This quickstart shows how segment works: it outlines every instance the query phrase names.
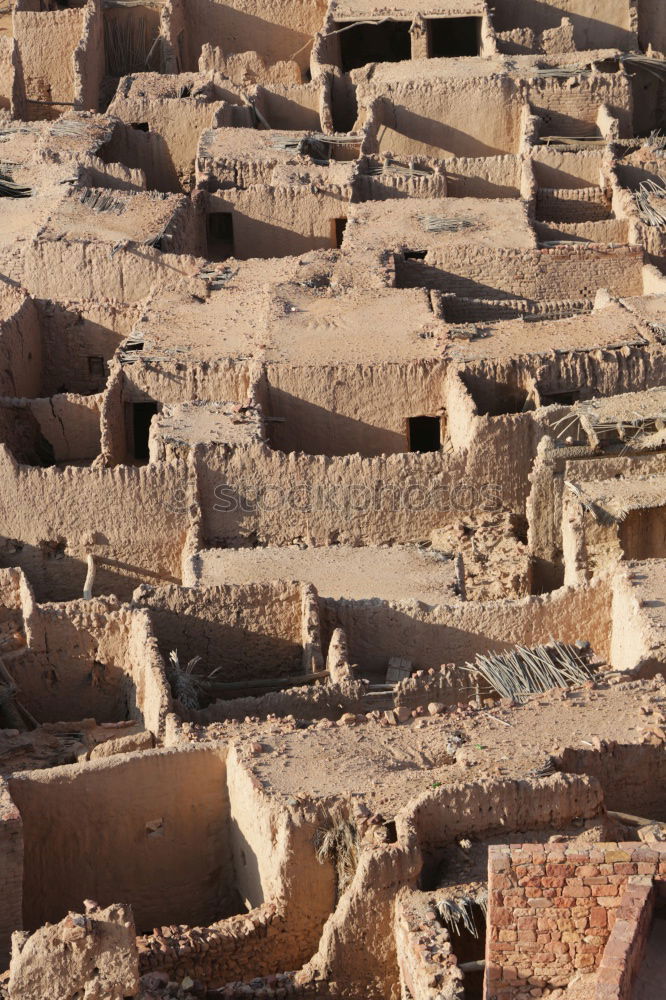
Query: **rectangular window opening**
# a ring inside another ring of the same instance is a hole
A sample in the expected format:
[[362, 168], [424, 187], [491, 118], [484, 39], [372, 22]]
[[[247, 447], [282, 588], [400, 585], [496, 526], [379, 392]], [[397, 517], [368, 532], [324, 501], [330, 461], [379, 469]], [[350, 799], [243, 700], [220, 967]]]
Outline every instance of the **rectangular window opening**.
[[430, 58], [478, 56], [481, 50], [481, 27], [482, 19], [478, 17], [458, 17], [456, 18], [435, 18], [427, 20], [428, 36], [428, 54]]
[[105, 378], [105, 368], [103, 356], [88, 356], [88, 369], [90, 377], [99, 378]]
[[408, 417], [408, 435], [409, 451], [419, 453], [440, 451], [441, 446], [441, 417], [424, 416]]
[[336, 29], [347, 29], [339, 33], [340, 46], [341, 68], [344, 73], [371, 63], [394, 62], [411, 60], [411, 38], [409, 30], [410, 21], [387, 21], [381, 24], [356, 24], [352, 22], [340, 22], [335, 25]]
[[148, 134], [149, 130], [149, 125], [147, 122], [143, 122], [139, 123], [135, 122], [134, 123], [130, 123], [130, 127], [135, 130], [142, 131]]

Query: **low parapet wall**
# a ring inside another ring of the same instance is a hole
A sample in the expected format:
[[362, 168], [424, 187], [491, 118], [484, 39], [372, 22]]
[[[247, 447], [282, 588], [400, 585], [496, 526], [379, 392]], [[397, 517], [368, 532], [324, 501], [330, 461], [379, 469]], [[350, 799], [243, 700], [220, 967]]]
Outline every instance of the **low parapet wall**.
[[649, 875], [645, 876], [630, 877], [615, 914], [615, 921], [600, 962], [593, 1000], [632, 1000], [635, 975], [643, 960], [658, 891]]

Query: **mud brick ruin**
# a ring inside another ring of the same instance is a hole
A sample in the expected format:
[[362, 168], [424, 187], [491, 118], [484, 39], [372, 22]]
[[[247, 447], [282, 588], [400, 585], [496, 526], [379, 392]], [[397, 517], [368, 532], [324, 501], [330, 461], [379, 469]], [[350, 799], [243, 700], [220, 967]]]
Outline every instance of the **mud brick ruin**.
[[666, 0], [18, 0], [0, 0], [0, 1000], [658, 1000], [666, 975]]

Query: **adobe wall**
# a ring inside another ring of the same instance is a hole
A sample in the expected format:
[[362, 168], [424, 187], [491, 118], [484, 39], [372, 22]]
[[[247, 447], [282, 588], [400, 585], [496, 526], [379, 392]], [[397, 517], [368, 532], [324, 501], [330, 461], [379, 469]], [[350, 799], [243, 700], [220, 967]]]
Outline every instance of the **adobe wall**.
[[147, 610], [164, 660], [172, 650], [177, 651], [183, 669], [191, 657], [201, 656], [203, 661], [199, 669], [208, 672], [214, 668], [223, 667], [215, 678], [220, 681], [231, 681], [272, 676], [288, 676], [304, 673], [303, 624], [303, 589], [298, 583], [275, 582], [270, 584], [192, 588], [169, 586], [137, 591], [134, 602]]
[[[599, 134], [598, 119], [600, 108], [604, 105], [619, 124], [620, 138], [629, 137], [632, 133], [632, 116], [633, 100], [630, 80], [621, 69], [618, 73], [597, 74], [587, 78], [579, 77], [577, 87], [570, 87], [567, 79], [536, 77], [529, 83], [529, 100], [532, 113], [540, 116], [539, 132], [542, 137], [550, 135], [561, 136], [590, 136]], [[598, 40], [593, 47], [599, 48]]]
[[456, 157], [446, 160], [446, 173], [447, 196], [455, 198], [465, 197], [480, 198], [510, 198], [519, 197], [521, 177], [521, 158], [512, 154], [490, 157]]
[[530, 646], [547, 642], [552, 638], [572, 642], [578, 639], [587, 640], [598, 655], [606, 657], [609, 653], [611, 597], [609, 581], [600, 581], [584, 588], [565, 588], [546, 595], [510, 601], [466, 602], [431, 607], [417, 602], [322, 600], [322, 630], [326, 636], [336, 627], [342, 627], [347, 635], [351, 660], [369, 671], [384, 671], [391, 656], [402, 656], [411, 660], [416, 668], [430, 668], [445, 663], [463, 664], [474, 659], [476, 654], [505, 649], [518, 643]]
[[[266, 364], [266, 397], [262, 404], [267, 415], [278, 418], [280, 422], [269, 425], [272, 447], [285, 452], [294, 451], [332, 456], [358, 453], [365, 456], [377, 456], [408, 451], [407, 417], [422, 415], [436, 415], [444, 410], [444, 383], [447, 367], [445, 363], [424, 361], [404, 364], [317, 366]], [[446, 418], [442, 430], [446, 430]]]
[[226, 790], [225, 751], [191, 747], [186, 749], [146, 751], [41, 771], [21, 772], [9, 780], [10, 793], [22, 817], [25, 847], [23, 917], [25, 927], [31, 931], [46, 921], [58, 921], [69, 909], [80, 912], [84, 898], [93, 898], [103, 906], [119, 901], [131, 903], [139, 931], [172, 922], [208, 923], [235, 910], [237, 903], [233, 893], [233, 867], [229, 848], [231, 835], [229, 799]]
[[254, 101], [255, 106], [273, 129], [292, 129], [321, 131], [320, 111], [321, 99], [321, 84], [314, 81], [308, 83], [290, 84], [271, 83], [265, 86], [257, 85]]
[[151, 628], [149, 615], [134, 608], [132, 613], [127, 651], [128, 665], [132, 683], [128, 693], [128, 704], [130, 716], [134, 717], [140, 713], [146, 729], [157, 735], [163, 733], [166, 717], [172, 707], [170, 687], [166, 678], [164, 663], [159, 652], [157, 641]]
[[578, 149], [574, 152], [543, 146], [533, 146], [530, 151], [531, 160], [537, 186], [543, 188], [569, 188], [573, 189], [599, 185], [605, 156], [604, 152], [592, 149]]
[[[235, 719], [243, 722], [247, 716], [264, 719], [270, 715], [282, 717], [292, 715], [297, 718], [319, 720], [326, 717], [336, 722], [344, 712], [358, 712], [366, 692], [362, 682], [335, 683], [328, 682], [297, 686], [257, 696], [239, 697], [215, 700], [203, 710], [184, 709], [179, 705], [178, 712], [181, 719], [203, 725]], [[418, 705], [430, 699], [418, 697]]]
[[14, 661], [11, 666], [12, 674], [31, 713], [41, 722], [53, 722], [94, 717], [99, 722], [124, 720], [127, 716], [127, 700], [125, 684], [126, 651], [129, 623], [127, 612], [108, 609], [103, 602], [97, 602], [91, 607], [80, 601], [78, 608], [74, 605], [35, 605], [29, 618], [29, 654]]
[[467, 783], [454, 783], [442, 788], [422, 793], [399, 813], [396, 821], [399, 831], [413, 831], [426, 865], [436, 859], [438, 852], [461, 836], [486, 837], [523, 830], [561, 828], [577, 818], [596, 818], [604, 812], [604, 801], [601, 785], [593, 777], [558, 774], [544, 779], [488, 779]]
[[[21, 68], [26, 99], [34, 104], [28, 110], [36, 110], [38, 117], [50, 117], [56, 109], [46, 106], [42, 102], [53, 102], [60, 105], [73, 105], [75, 98], [74, 52], [82, 38], [85, 15], [85, 8], [73, 8], [49, 11], [30, 11], [17, 8], [13, 14], [14, 34], [20, 55]], [[59, 111], [67, 110], [61, 107]]]
[[2, 887], [2, 904], [0, 908], [0, 964], [7, 969], [11, 948], [11, 936], [14, 930], [22, 926], [23, 864], [23, 834], [21, 816], [10, 795], [7, 784], [4, 779], [0, 781], [0, 883]]
[[373, 849], [367, 846], [361, 851], [353, 880], [339, 900], [335, 910], [323, 928], [317, 951], [301, 973], [308, 979], [312, 976], [341, 984], [343, 990], [347, 984], [353, 984], [349, 996], [362, 996], [371, 1000], [395, 996], [400, 977], [395, 935], [393, 931], [396, 893], [406, 884], [414, 886], [420, 869], [420, 856], [413, 837], [405, 843], [395, 843]]
[[[415, 154], [436, 157], [491, 157], [519, 152], [522, 99], [517, 81], [505, 76], [450, 78], [444, 76], [432, 81], [412, 79], [391, 81], [392, 98], [385, 97], [386, 81], [358, 81], [357, 97], [362, 119], [372, 124], [363, 148], [366, 153], [391, 152], [400, 155]], [[427, 108], [427, 118], [422, 112]]]
[[55, 463], [81, 462], [90, 461], [100, 453], [100, 412], [101, 398], [97, 396], [82, 396], [74, 394], [59, 394], [47, 399], [37, 399], [28, 401], [27, 408], [36, 419], [41, 432], [53, 449], [53, 455]]
[[286, 5], [274, 0], [267, 6], [256, 0], [235, 0], [224, 4], [210, 0], [186, 0], [185, 6], [187, 69], [195, 69], [203, 44], [222, 45], [225, 55], [252, 51], [257, 52], [267, 64], [294, 59], [303, 71], [308, 67], [310, 54], [307, 42], [321, 29], [327, 5], [321, 0], [311, 3], [306, 0], [297, 0]]
[[97, 300], [121, 303], [133, 303], [145, 298], [155, 285], [172, 280], [174, 267], [186, 278], [196, 272], [198, 267], [193, 257], [174, 257], [145, 246], [139, 252], [121, 249], [111, 257], [111, 246], [95, 241], [62, 239], [55, 241], [16, 242], [16, 246], [0, 251], [0, 271], [26, 287], [33, 297], [60, 300], [65, 287], [70, 300], [81, 302]]
[[[19, 540], [19, 547], [1, 559], [24, 569], [32, 582], [39, 600], [65, 600], [80, 597], [86, 575], [86, 559], [89, 552], [96, 556], [97, 572], [94, 593], [109, 592], [128, 599], [138, 582], [180, 578], [180, 557], [186, 530], [185, 515], [173, 501], [186, 480], [185, 473], [172, 465], [135, 467], [120, 466], [110, 469], [80, 468], [73, 466], [43, 469], [17, 465], [4, 447], [0, 447], [0, 531], [5, 538]], [[141, 511], [140, 518], [128, 512]]]
[[[635, 457], [594, 456], [590, 448], [553, 450], [549, 440], [542, 439], [538, 447], [535, 463], [529, 475], [531, 490], [527, 503], [530, 552], [543, 564], [561, 564], [564, 542], [572, 579], [586, 567], [580, 559], [583, 550], [581, 536], [576, 527], [580, 516], [570, 507], [574, 523], [564, 526], [562, 521], [564, 481], [593, 481], [631, 476]], [[628, 352], [613, 352], [618, 363], [614, 376], [603, 360], [607, 352], [597, 351], [579, 355], [587, 362], [578, 375], [572, 365], [571, 374], [581, 381], [572, 381], [568, 384], [595, 385], [595, 395], [611, 395], [610, 379], [614, 380], [616, 393], [626, 392], [636, 386], [648, 388], [662, 379], [660, 359], [652, 366], [641, 350]], [[640, 457], [642, 475], [664, 475], [666, 471], [666, 456], [645, 454]]]
[[[459, 511], [450, 512], [450, 491], [465, 475], [464, 458], [449, 461], [443, 469], [441, 454], [399, 454], [366, 459], [358, 455], [331, 457], [277, 452], [265, 447], [238, 449], [229, 455], [217, 447], [200, 445], [195, 450], [204, 544], [215, 546], [223, 542], [242, 544], [250, 536], [278, 545], [291, 543], [297, 537], [310, 538], [317, 544], [328, 544], [332, 537], [344, 544], [377, 544], [390, 539], [400, 543], [425, 539], [444, 519], [459, 518]], [[226, 487], [230, 487], [231, 495], [227, 500]]]
[[[598, 969], [629, 880], [633, 876], [666, 875], [666, 848], [656, 841], [647, 847], [634, 842], [568, 846], [564, 843], [521, 844], [489, 847], [489, 898], [484, 997], [509, 1000], [522, 990], [566, 986], [576, 973], [589, 973]], [[608, 994], [602, 992], [599, 999], [610, 1000]]]
[[14, 397], [29, 397], [39, 395], [42, 375], [42, 346], [38, 310], [32, 299], [19, 290], [11, 290], [3, 294], [3, 299], [7, 299], [7, 305], [0, 320], [0, 395]]
[[647, 43], [651, 44], [655, 55], [661, 53], [662, 57], [666, 55], [666, 24], [663, 17], [663, 9], [660, 0], [637, 0], [638, 22], [638, 37], [643, 52], [647, 47]]
[[[119, 117], [126, 123], [147, 123], [154, 136], [135, 136], [127, 129], [118, 129], [105, 151], [105, 156], [112, 156], [127, 165], [139, 166], [146, 170], [152, 181], [159, 172], [149, 167], [151, 155], [157, 160], [164, 159], [168, 165], [168, 181], [165, 176], [160, 182], [161, 190], [173, 182], [172, 168], [176, 172], [180, 185], [189, 182], [194, 170], [195, 152], [202, 132], [216, 125], [223, 102], [173, 96], [165, 97], [153, 95], [143, 97], [135, 96], [136, 86], [126, 99], [120, 92], [109, 107], [108, 113]], [[150, 76], [145, 84], [150, 87]], [[145, 147], [151, 147], [150, 155]]]
[[22, 573], [17, 569], [2, 569], [0, 572], [0, 607], [18, 610], [22, 610], [22, 595], [26, 592], [22, 589], [27, 583]]
[[569, 17], [573, 23], [576, 48], [580, 50], [607, 48], [634, 49], [635, 37], [631, 29], [630, 6], [628, 0], [560, 0], [544, 3], [539, 0], [523, 0], [518, 8], [509, 0], [497, 0], [492, 24], [497, 32], [507, 31], [517, 27], [526, 27], [538, 32], [559, 27], [562, 17]]
[[87, 109], [97, 112], [99, 108], [100, 90], [105, 71], [105, 60], [102, 4], [97, 0], [89, 0], [85, 6], [80, 41], [73, 54], [74, 68], [74, 104], [77, 109]]
[[[161, 969], [171, 972], [179, 979], [186, 975], [202, 980], [211, 987], [254, 977], [300, 968], [315, 951], [325, 922], [335, 905], [335, 877], [331, 863], [322, 864], [315, 858], [314, 835], [323, 818], [318, 809], [306, 801], [289, 809], [265, 792], [258, 781], [248, 772], [237, 749], [231, 747], [227, 763], [231, 839], [230, 856], [234, 868], [238, 898], [247, 904], [250, 912], [203, 927], [165, 927], [138, 940], [142, 971]], [[246, 988], [244, 995], [253, 996]]]
[[666, 760], [662, 747], [647, 744], [635, 745], [625, 745], [617, 744], [597, 750], [585, 748], [576, 749], [566, 748], [559, 757], [559, 765], [563, 772], [589, 775], [598, 781], [603, 789], [604, 801], [608, 809], [662, 821], [666, 821], [666, 795], [664, 791], [666, 779]]
[[173, 193], [181, 191], [181, 182], [165, 140], [158, 131], [146, 132], [132, 128], [131, 124], [119, 122], [116, 126], [110, 139], [98, 151], [99, 158], [106, 164], [121, 163], [130, 169], [142, 171], [145, 177], [145, 184], [148, 189]]
[[12, 37], [0, 37], [0, 110], [9, 110], [11, 109], [15, 70], [14, 63], [14, 57], [15, 42]]
[[607, 288], [614, 296], [641, 295], [643, 291], [643, 249], [638, 246], [605, 247], [590, 244], [583, 246], [563, 246], [533, 250], [512, 250], [497, 248], [491, 253], [487, 249], [471, 245], [456, 248], [456, 253], [449, 256], [444, 248], [428, 251], [425, 261], [396, 259], [398, 288], [423, 286], [458, 295], [489, 298], [521, 297], [529, 299], [561, 300], [574, 299], [593, 300], [599, 288]]
[[48, 359], [47, 365], [42, 362], [41, 387], [37, 392], [16, 392], [11, 395], [38, 396], [50, 397], [62, 391], [87, 395], [102, 391], [106, 382], [106, 374], [100, 376], [91, 371], [89, 358], [93, 357], [102, 358], [105, 369], [124, 337], [129, 333], [135, 318], [133, 311], [122, 308], [119, 304], [105, 303], [78, 303], [65, 307], [50, 303], [39, 310], [39, 325], [44, 354]]
[[268, 258], [303, 254], [316, 249], [335, 248], [333, 220], [347, 214], [347, 206], [351, 199], [351, 187], [329, 184], [322, 188], [314, 181], [309, 185], [289, 186], [252, 186], [244, 189], [228, 190], [209, 197], [209, 211], [215, 212], [233, 211], [234, 257], [240, 260], [257, 257]]
[[23, 655], [12, 661], [11, 672], [22, 693], [26, 706], [40, 723], [95, 718], [98, 722], [115, 721], [131, 718], [141, 720], [147, 729], [158, 735], [171, 703], [163, 666], [145, 613], [102, 600], [78, 601], [65, 604], [43, 605], [35, 604], [23, 581], [19, 581], [28, 646]]

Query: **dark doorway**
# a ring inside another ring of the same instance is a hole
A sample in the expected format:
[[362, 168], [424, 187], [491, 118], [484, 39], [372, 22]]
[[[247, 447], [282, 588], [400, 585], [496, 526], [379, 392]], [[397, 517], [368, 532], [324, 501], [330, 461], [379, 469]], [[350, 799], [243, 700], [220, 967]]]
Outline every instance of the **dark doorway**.
[[408, 429], [409, 451], [414, 452], [435, 452], [441, 449], [441, 422], [439, 417], [421, 416], [408, 418]]
[[210, 212], [207, 219], [207, 236], [208, 256], [210, 260], [219, 261], [233, 255], [234, 247], [233, 213], [229, 212]]
[[347, 218], [337, 218], [332, 220], [332, 238], [336, 248], [340, 249], [342, 245], [344, 233], [347, 225]]
[[566, 390], [546, 392], [540, 391], [540, 399], [541, 405], [546, 406], [552, 405], [569, 406], [573, 405], [581, 399], [581, 389], [572, 389]]
[[348, 27], [352, 22], [336, 23], [336, 29], [347, 28], [339, 34], [340, 44], [341, 67], [344, 73], [374, 62], [397, 62], [411, 59], [411, 37], [409, 31], [409, 21], [388, 21], [378, 25], [362, 24]]
[[157, 414], [159, 405], [155, 402], [142, 402], [132, 404], [132, 414], [133, 426], [132, 430], [133, 452], [134, 459], [139, 462], [147, 462], [149, 458], [149, 433], [152, 417]]
[[481, 18], [473, 17], [460, 17], [458, 18], [437, 18], [428, 20], [428, 53], [430, 58], [449, 57], [479, 56], [481, 44]]

